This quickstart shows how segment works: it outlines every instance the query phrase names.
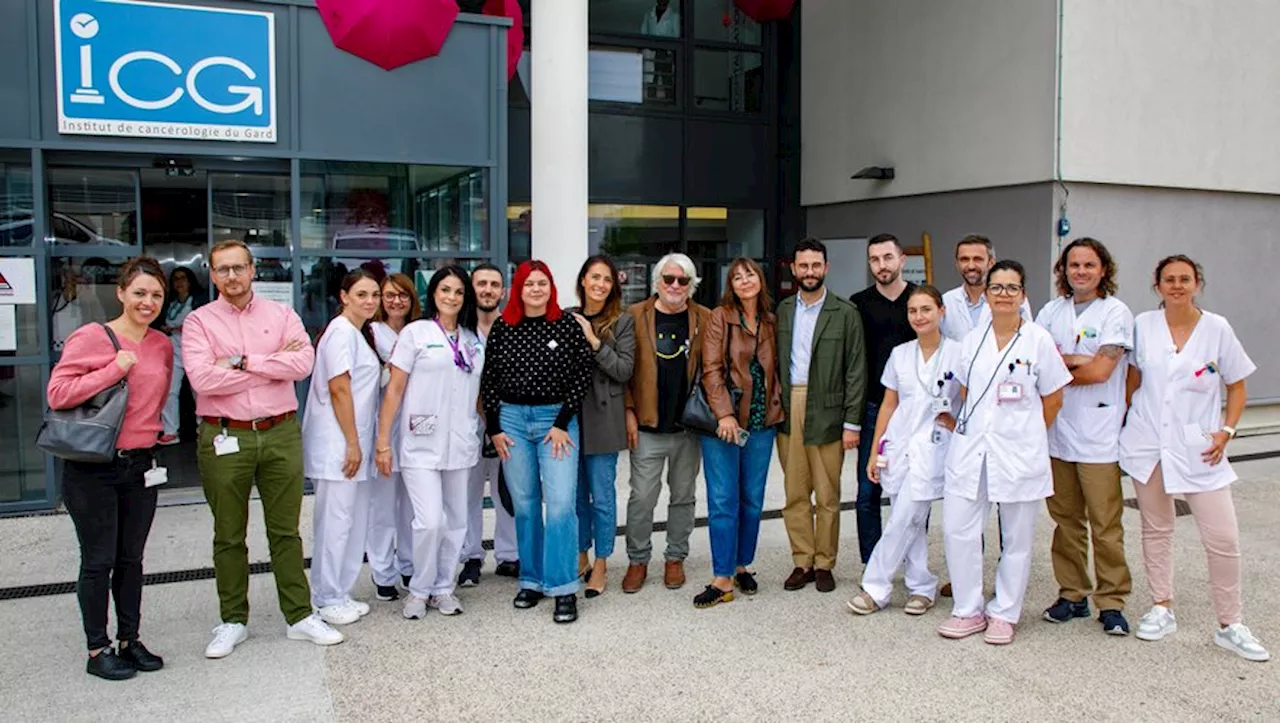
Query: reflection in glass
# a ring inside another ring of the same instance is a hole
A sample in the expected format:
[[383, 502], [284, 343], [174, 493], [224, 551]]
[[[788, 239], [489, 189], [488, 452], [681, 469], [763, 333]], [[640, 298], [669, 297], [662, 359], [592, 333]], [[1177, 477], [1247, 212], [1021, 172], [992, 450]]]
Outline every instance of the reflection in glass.
[[699, 273], [703, 280], [698, 293], [699, 303], [715, 304], [725, 288], [728, 268], [732, 260], [739, 257], [750, 257], [764, 264], [765, 216], [762, 209], [729, 209], [721, 207], [691, 207], [686, 210], [686, 230], [689, 254], [699, 266]]
[[131, 246], [137, 244], [137, 175], [131, 171], [89, 169], [51, 168], [48, 172], [48, 183], [51, 212], [49, 234], [55, 244], [95, 244], [115, 246]]
[[24, 365], [15, 367], [0, 367], [0, 449], [6, 450], [0, 456], [0, 504], [43, 499], [46, 494], [45, 469], [45, 454], [35, 446], [35, 438], [43, 420], [45, 396], [41, 365]]
[[764, 81], [761, 54], [754, 52], [738, 52], [700, 49], [695, 52], [693, 73], [694, 77], [694, 107], [703, 110], [728, 111], [738, 113], [757, 113], [761, 112]]
[[9, 246], [31, 246], [34, 235], [32, 182], [30, 166], [8, 163], [0, 163], [0, 247]]
[[730, 2], [709, 2], [703, 0], [694, 4], [694, 38], [701, 40], [757, 46], [761, 44], [762, 36], [760, 24], [743, 13]]
[[289, 177], [285, 175], [215, 174], [211, 176], [212, 192], [212, 239], [214, 244], [231, 239], [242, 240], [251, 247], [288, 247], [290, 240], [290, 208]]
[[50, 314], [52, 327], [51, 341], [55, 356], [61, 352], [67, 337], [83, 324], [107, 321], [120, 315], [121, 307], [116, 295], [116, 285], [119, 269], [126, 259], [89, 258], [85, 259], [55, 258], [51, 260]]
[[681, 34], [681, 2], [677, 0], [589, 0], [589, 33], [594, 34], [637, 34], [666, 38], [679, 38]]
[[624, 303], [630, 304], [648, 298], [651, 288], [649, 271], [652, 265], [665, 253], [680, 250], [679, 225], [679, 206], [665, 206], [593, 204], [589, 206], [589, 254], [604, 253], [613, 256], [625, 278], [622, 285]]

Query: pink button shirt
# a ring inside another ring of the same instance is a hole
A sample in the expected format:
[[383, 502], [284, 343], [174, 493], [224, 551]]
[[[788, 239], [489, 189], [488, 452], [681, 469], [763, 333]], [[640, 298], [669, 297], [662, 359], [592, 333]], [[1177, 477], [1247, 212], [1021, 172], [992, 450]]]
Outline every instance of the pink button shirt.
[[[255, 295], [242, 311], [221, 297], [192, 312], [184, 322], [182, 353], [183, 365], [197, 400], [197, 415], [245, 421], [269, 417], [296, 410], [298, 405], [294, 384], [310, 375], [314, 360], [314, 351], [300, 318], [290, 307]], [[238, 355], [247, 357], [247, 369], [243, 371], [216, 366], [218, 361]], [[304, 341], [304, 348], [295, 352], [281, 352], [281, 348], [294, 339]]]
[[[155, 330], [148, 330], [140, 344], [117, 334], [121, 349], [134, 352], [138, 360], [128, 373], [129, 396], [123, 424], [117, 442], [117, 449], [146, 449], [154, 446], [161, 431], [160, 412], [168, 393], [173, 365], [172, 347], [167, 336]], [[62, 357], [51, 373], [47, 392], [49, 407], [60, 410], [75, 408], [127, 376], [116, 363], [117, 353], [101, 324], [92, 323], [80, 327], [66, 339]]]

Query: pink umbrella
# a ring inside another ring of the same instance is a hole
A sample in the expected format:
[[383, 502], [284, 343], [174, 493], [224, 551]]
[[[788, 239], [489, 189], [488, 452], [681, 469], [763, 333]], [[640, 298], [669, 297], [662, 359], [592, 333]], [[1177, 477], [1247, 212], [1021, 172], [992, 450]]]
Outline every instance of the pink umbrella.
[[389, 70], [439, 54], [459, 11], [456, 0], [316, 0], [317, 7], [336, 47]]
[[483, 10], [484, 14], [509, 18], [513, 21], [513, 25], [508, 31], [508, 79], [515, 75], [518, 62], [522, 54], [524, 42], [523, 15], [518, 0], [486, 0]]
[[734, 0], [734, 4], [745, 14], [759, 23], [782, 20], [790, 16], [794, 6], [795, 0]]

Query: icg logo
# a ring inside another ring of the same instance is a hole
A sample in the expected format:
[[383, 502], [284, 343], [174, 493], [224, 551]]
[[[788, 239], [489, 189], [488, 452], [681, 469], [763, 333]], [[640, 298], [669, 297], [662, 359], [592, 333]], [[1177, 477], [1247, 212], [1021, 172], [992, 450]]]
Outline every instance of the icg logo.
[[275, 107], [274, 14], [268, 13], [124, 0], [54, 0], [58, 67], [59, 129], [61, 133], [266, 142], [276, 141]]

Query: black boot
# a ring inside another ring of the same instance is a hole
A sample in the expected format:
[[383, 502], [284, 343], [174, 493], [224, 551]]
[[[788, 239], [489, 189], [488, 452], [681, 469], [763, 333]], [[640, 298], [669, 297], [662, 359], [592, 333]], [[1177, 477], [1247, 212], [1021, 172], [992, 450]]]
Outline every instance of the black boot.
[[543, 593], [536, 591], [522, 588], [517, 593], [513, 602], [514, 607], [521, 609], [529, 609], [535, 607], [544, 597]]
[[89, 658], [86, 665], [86, 673], [108, 680], [115, 681], [125, 680], [134, 677], [137, 671], [132, 662], [117, 656], [111, 648], [107, 647], [103, 649], [95, 656]]
[[556, 623], [571, 623], [576, 621], [578, 616], [577, 609], [577, 596], [571, 595], [556, 596], [554, 614], [553, 618]]
[[138, 671], [145, 672], [153, 672], [162, 669], [164, 664], [162, 658], [152, 653], [142, 644], [138, 641], [120, 641], [118, 657], [131, 662]]

